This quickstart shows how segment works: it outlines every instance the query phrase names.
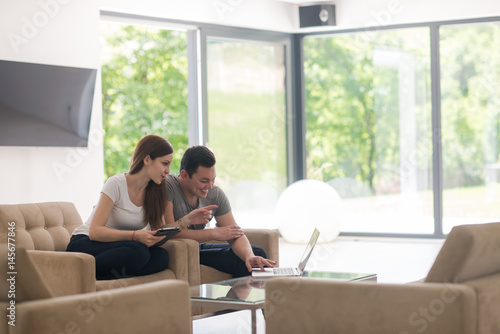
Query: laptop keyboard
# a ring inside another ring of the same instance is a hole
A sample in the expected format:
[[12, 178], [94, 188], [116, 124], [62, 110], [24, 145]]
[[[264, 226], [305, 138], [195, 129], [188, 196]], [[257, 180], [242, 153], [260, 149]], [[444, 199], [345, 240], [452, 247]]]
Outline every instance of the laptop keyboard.
[[297, 273], [291, 268], [273, 268], [273, 274], [278, 275], [293, 275]]

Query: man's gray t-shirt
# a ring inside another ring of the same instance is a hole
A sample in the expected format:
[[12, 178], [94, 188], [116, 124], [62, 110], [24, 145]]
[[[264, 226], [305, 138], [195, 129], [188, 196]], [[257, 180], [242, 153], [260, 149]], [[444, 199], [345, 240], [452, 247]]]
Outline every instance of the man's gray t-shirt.
[[[168, 201], [173, 202], [173, 211], [175, 222], [195, 209], [211, 205], [218, 205], [218, 208], [212, 210], [214, 217], [221, 216], [231, 211], [230, 203], [223, 191], [219, 187], [214, 185], [209, 191], [206, 198], [199, 198], [198, 207], [194, 208], [189, 204], [183, 192], [178, 180], [179, 175], [173, 174], [169, 174], [166, 178], [166, 182], [168, 197]], [[188, 226], [192, 229], [204, 229], [206, 224], [199, 224]]]

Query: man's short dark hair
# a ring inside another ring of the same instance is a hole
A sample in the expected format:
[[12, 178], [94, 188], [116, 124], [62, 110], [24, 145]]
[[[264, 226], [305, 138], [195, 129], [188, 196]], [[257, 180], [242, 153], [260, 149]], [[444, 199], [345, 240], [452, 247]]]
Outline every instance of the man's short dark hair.
[[213, 152], [207, 147], [200, 145], [190, 147], [186, 150], [181, 160], [180, 167], [180, 171], [185, 170], [188, 174], [190, 178], [197, 170], [199, 166], [209, 168], [214, 166], [216, 162]]

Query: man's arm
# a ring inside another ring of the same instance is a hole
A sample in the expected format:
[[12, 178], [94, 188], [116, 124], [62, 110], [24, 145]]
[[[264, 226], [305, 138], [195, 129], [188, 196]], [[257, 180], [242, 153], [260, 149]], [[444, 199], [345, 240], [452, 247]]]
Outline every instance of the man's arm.
[[[229, 244], [230, 244], [233, 251], [238, 257], [244, 261], [249, 272], [252, 270], [252, 267], [260, 267], [263, 271], [265, 266], [271, 267], [278, 262], [271, 260], [263, 258], [254, 254], [250, 243], [247, 237], [244, 234], [239, 237], [235, 239], [228, 240]], [[217, 224], [218, 228], [222, 228], [233, 227], [238, 226], [231, 211], [221, 216], [216, 217]]]
[[[227, 241], [236, 238], [240, 237], [243, 233], [239, 227], [235, 224], [234, 226], [229, 226], [221, 228], [207, 229], [198, 230], [188, 229], [183, 230], [172, 238], [179, 238], [192, 239], [197, 241], [201, 243], [206, 242], [212, 240], [223, 241]], [[175, 220], [173, 212], [173, 204], [171, 201], [167, 201], [166, 212], [165, 210], [164, 219], [166, 226], [174, 227], [178, 226]], [[182, 218], [184, 220], [189, 214]]]
[[200, 230], [189, 229], [183, 230], [172, 238], [179, 238], [192, 239], [197, 241], [200, 243], [216, 240], [214, 241], [223, 241], [228, 242], [232, 239], [240, 237], [243, 233], [239, 227], [235, 228], [229, 227], [224, 228], [211, 228]]

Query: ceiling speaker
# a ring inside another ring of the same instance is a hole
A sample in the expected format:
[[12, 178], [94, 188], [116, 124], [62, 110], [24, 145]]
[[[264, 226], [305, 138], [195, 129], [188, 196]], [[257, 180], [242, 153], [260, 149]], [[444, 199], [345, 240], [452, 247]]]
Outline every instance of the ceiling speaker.
[[306, 27], [329, 26], [336, 26], [335, 11], [335, 5], [329, 4], [331, 5], [319, 5], [303, 6], [299, 7], [299, 11], [300, 25], [301, 28]]

